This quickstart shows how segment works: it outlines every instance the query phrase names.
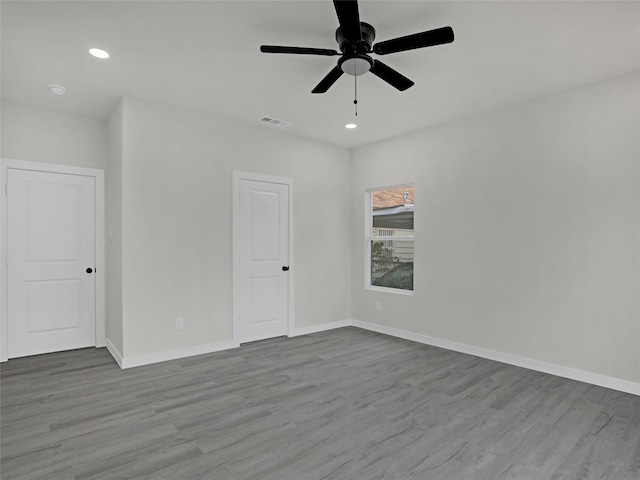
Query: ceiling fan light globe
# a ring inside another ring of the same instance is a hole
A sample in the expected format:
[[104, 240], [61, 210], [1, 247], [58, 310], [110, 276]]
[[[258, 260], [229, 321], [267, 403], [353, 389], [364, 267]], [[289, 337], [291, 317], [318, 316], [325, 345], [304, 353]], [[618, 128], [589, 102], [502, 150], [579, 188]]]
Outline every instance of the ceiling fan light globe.
[[373, 61], [367, 56], [363, 55], [354, 56], [345, 58], [343, 57], [339, 62], [339, 66], [342, 71], [347, 74], [354, 76], [358, 76], [368, 72], [373, 67]]

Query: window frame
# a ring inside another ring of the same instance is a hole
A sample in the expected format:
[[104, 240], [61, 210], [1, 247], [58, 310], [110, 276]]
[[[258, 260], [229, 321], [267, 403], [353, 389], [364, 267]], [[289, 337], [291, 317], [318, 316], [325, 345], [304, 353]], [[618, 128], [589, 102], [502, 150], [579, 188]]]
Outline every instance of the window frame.
[[413, 187], [414, 191], [414, 223], [415, 221], [415, 184], [412, 182], [406, 182], [392, 185], [367, 188], [364, 194], [364, 244], [365, 242], [364, 255], [365, 264], [364, 273], [364, 284], [365, 290], [389, 293], [408, 296], [414, 296], [415, 282], [412, 290], [398, 288], [378, 286], [371, 283], [371, 269], [372, 241], [382, 238], [385, 238], [402, 241], [412, 241], [414, 248], [414, 269], [415, 267], [415, 222], [414, 225], [414, 234], [410, 236], [401, 236], [379, 237], [373, 235], [373, 192], [383, 190], [408, 186]]

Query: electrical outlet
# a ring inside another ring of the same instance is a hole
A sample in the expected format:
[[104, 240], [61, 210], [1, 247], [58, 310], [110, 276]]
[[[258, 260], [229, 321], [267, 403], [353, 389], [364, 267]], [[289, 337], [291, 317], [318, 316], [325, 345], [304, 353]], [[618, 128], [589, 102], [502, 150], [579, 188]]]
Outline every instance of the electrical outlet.
[[180, 330], [184, 329], [184, 318], [182, 317], [176, 317], [175, 320], [175, 326], [176, 330]]
[[377, 311], [381, 311], [382, 310], [382, 306], [380, 301], [376, 301], [375, 303], [375, 307]]

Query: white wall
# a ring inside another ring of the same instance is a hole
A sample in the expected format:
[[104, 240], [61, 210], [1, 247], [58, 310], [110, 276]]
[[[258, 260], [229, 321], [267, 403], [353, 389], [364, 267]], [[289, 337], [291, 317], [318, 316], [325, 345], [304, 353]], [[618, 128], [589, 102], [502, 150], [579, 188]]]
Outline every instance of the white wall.
[[[354, 319], [634, 382], [640, 382], [640, 169], [640, 74], [633, 74], [354, 150], [352, 169], [352, 312]], [[415, 183], [415, 295], [411, 297], [364, 291], [363, 193], [366, 188], [407, 182]], [[375, 311], [375, 300], [381, 300], [383, 311]]]
[[[349, 150], [282, 134], [272, 127], [244, 124], [157, 103], [125, 98], [123, 114], [122, 191], [122, 278], [123, 356], [131, 358], [232, 340], [231, 178], [234, 169], [292, 177], [294, 184], [295, 311], [296, 327], [350, 319], [350, 253], [347, 239], [335, 233], [350, 231], [350, 157]], [[177, 332], [173, 321], [176, 316], [185, 317], [185, 329]]]
[[[298, 328], [351, 318], [635, 382], [640, 382], [640, 184], [640, 75], [633, 74], [352, 151], [353, 163], [347, 150], [285, 135], [264, 126], [246, 125], [163, 105], [127, 98], [107, 122], [2, 102], [2, 157], [93, 167], [108, 168], [108, 306], [107, 336], [126, 358], [230, 340], [231, 336], [231, 170], [238, 169], [293, 177], [295, 210], [296, 318]], [[363, 193], [366, 188], [414, 181], [416, 188], [416, 291], [413, 297], [374, 293], [363, 289]], [[172, 319], [178, 315], [186, 317], [186, 330], [176, 333]], [[336, 232], [351, 231], [351, 253]], [[382, 300], [383, 311], [375, 311], [375, 300]]]
[[6, 158], [44, 162], [93, 168], [105, 169], [107, 165], [107, 130], [105, 121], [26, 106], [3, 100], [1, 107], [1, 157]]
[[115, 348], [120, 356], [125, 354], [123, 347], [122, 283], [122, 172], [123, 150], [123, 104], [121, 101], [111, 114], [108, 123], [108, 164], [106, 185], [107, 207], [107, 223], [106, 227], [107, 237], [106, 245], [107, 255], [106, 336], [114, 349]]
[[[296, 328], [302, 328], [350, 318], [350, 249], [336, 232], [348, 232], [350, 227], [349, 191], [350, 155], [347, 149], [296, 138], [265, 126], [244, 124], [155, 103], [126, 98], [114, 111], [107, 122], [6, 102], [2, 104], [2, 157], [107, 169], [107, 339], [125, 360], [229, 341], [232, 337], [231, 185], [231, 171], [237, 169], [292, 177], [294, 182], [295, 302]], [[186, 329], [177, 333], [174, 327], [174, 316], [185, 316]]]

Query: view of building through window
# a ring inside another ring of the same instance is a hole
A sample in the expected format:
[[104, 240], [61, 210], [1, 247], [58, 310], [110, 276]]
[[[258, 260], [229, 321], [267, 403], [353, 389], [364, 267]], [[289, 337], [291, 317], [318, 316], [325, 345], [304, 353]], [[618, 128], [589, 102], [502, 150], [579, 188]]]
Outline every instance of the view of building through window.
[[413, 290], [414, 238], [414, 185], [405, 185], [370, 191], [371, 208], [370, 213], [370, 231], [368, 241], [368, 255], [370, 259], [370, 285], [375, 286], [407, 290]]

